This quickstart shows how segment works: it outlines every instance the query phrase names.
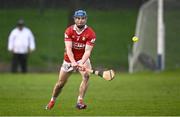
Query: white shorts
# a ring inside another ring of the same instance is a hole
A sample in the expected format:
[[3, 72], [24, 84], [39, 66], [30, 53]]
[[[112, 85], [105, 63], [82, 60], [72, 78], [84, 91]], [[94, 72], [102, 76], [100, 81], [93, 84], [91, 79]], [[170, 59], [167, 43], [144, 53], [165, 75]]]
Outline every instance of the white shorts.
[[[71, 67], [71, 63], [69, 63], [64, 60], [62, 66], [61, 65], [61, 70], [65, 71], [66, 72], [70, 72], [74, 70], [72, 66]], [[89, 58], [85, 63], [85, 66], [90, 69], [91, 69], [91, 63]], [[82, 61], [80, 60], [78, 61], [76, 62], [79, 63]]]

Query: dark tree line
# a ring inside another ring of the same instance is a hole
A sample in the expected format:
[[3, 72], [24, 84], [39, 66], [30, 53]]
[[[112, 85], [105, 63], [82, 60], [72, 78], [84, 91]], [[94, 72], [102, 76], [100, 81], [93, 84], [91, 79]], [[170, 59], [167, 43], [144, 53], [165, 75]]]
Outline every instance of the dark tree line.
[[72, 17], [74, 10], [79, 9], [89, 8], [105, 10], [109, 9], [113, 9], [130, 8], [139, 8], [139, 6], [144, 2], [148, 0], [0, 0], [0, 9], [5, 8], [5, 9], [18, 8], [38, 8], [41, 15], [43, 14], [46, 8], [67, 8], [69, 11], [68, 21], [68, 25], [70, 25], [74, 22], [73, 21]]

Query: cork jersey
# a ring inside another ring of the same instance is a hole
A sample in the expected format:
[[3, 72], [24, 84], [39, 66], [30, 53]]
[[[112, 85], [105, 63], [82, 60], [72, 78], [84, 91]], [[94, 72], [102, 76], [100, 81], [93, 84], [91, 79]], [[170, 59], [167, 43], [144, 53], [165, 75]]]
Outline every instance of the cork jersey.
[[[95, 41], [96, 39], [96, 37], [95, 33], [92, 28], [91, 28], [86, 25], [85, 24], [85, 28], [79, 33], [77, 32], [75, 27], [77, 26], [75, 25], [71, 25], [73, 26], [70, 26], [66, 29], [65, 34], [64, 41], [71, 41], [72, 43], [72, 51], [74, 55], [74, 59], [77, 61], [81, 59], [85, 51], [85, 46], [88, 45], [94, 46]], [[66, 52], [66, 49], [64, 55], [64, 59], [66, 62], [70, 62], [69, 58]]]

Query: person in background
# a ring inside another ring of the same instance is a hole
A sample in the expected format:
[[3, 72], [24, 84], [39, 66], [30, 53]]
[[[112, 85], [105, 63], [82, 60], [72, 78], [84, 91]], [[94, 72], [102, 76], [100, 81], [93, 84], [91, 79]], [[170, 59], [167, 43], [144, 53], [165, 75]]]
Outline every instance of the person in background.
[[8, 40], [8, 52], [9, 50], [12, 54], [12, 58], [11, 69], [12, 73], [14, 73], [18, 72], [18, 68], [20, 65], [21, 71], [22, 73], [26, 73], [27, 71], [28, 54], [35, 50], [35, 41], [34, 36], [30, 29], [26, 27], [23, 19], [19, 19], [17, 22], [17, 26], [11, 31]]

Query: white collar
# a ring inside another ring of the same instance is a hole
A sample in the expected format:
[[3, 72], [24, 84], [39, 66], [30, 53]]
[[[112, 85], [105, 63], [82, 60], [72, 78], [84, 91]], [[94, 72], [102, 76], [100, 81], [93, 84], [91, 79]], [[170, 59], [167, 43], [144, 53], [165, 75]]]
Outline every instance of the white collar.
[[80, 34], [89, 26], [85, 25], [82, 31], [78, 32], [77, 33], [76, 27], [77, 29], [77, 25], [75, 24], [74, 23], [73, 30], [75, 30], [77, 34]]

